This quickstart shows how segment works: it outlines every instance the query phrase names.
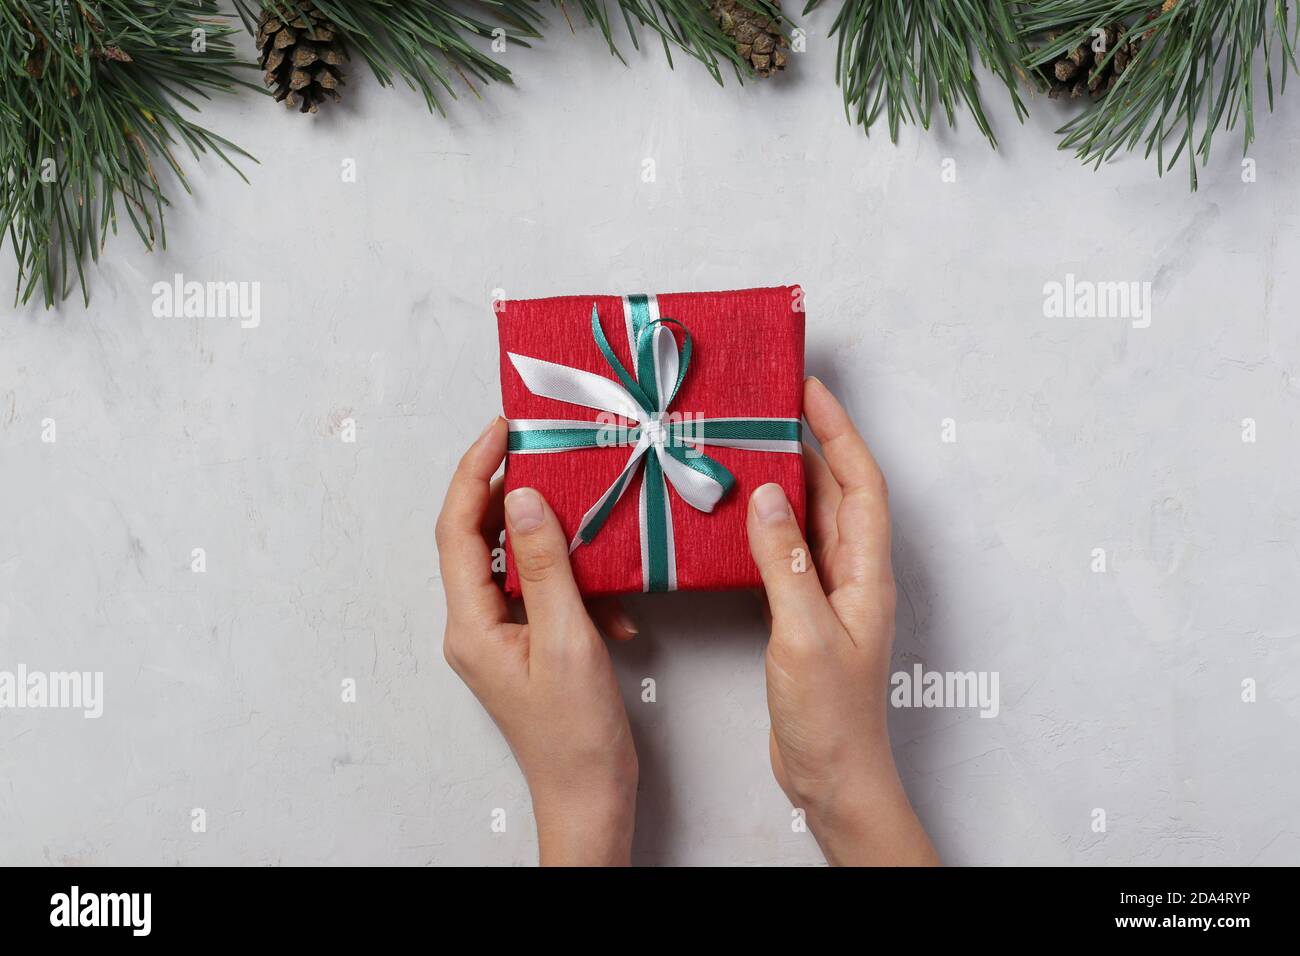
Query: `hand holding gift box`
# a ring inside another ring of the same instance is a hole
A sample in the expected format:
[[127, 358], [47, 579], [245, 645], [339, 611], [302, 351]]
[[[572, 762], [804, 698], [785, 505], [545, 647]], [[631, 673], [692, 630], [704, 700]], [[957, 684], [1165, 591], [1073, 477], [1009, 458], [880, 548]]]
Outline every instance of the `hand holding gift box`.
[[[803, 370], [803, 294], [797, 286], [723, 293], [569, 297], [505, 302], [499, 317], [503, 405], [511, 426], [506, 491], [529, 485], [544, 494], [572, 539], [574, 574], [584, 594], [759, 586], [760, 580], [745, 538], [745, 507], [750, 491], [769, 480], [782, 484], [802, 526], [804, 496], [799, 417]], [[507, 591], [519, 593], [513, 561], [507, 571]]]

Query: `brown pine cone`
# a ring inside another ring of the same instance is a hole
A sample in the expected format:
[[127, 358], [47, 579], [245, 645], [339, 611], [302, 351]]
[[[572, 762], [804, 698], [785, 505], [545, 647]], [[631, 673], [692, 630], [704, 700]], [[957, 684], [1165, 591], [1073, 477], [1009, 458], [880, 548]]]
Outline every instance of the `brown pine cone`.
[[[1106, 26], [1101, 35], [1092, 32], [1078, 47], [1067, 51], [1042, 69], [1049, 88], [1049, 95], [1053, 98], [1063, 96], [1100, 98], [1113, 88], [1125, 71], [1140, 47], [1141, 39], [1130, 36], [1124, 23], [1118, 22]], [[1052, 34], [1048, 40], [1057, 39], [1061, 34]]]
[[[777, 21], [734, 0], [709, 0], [709, 12], [722, 31], [733, 43], [740, 56], [748, 62], [757, 77], [764, 78], [783, 70], [787, 61], [788, 42], [781, 33]], [[780, 8], [780, 0], [769, 0], [775, 8]]]
[[260, 64], [265, 71], [264, 80], [275, 91], [274, 98], [304, 113], [316, 113], [318, 106], [327, 96], [339, 102], [338, 87], [344, 84], [342, 65], [349, 57], [340, 31], [307, 0], [298, 0], [296, 5], [299, 15], [292, 15], [286, 7], [282, 13], [264, 9], [259, 20], [257, 43], [261, 51]]

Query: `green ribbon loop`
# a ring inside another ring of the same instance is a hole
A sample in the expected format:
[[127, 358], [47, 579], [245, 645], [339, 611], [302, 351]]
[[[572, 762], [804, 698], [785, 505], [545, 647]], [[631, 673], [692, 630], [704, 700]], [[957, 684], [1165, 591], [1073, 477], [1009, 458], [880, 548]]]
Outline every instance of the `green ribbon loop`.
[[653, 412], [658, 410], [658, 385], [655, 369], [654, 353], [655, 345], [655, 331], [660, 327], [668, 329], [670, 325], [682, 328], [684, 335], [684, 346], [679, 356], [679, 365], [677, 377], [671, 386], [669, 396], [663, 403], [664, 411], [672, 403], [684, 379], [689, 366], [693, 348], [692, 338], [689, 331], [682, 323], [670, 318], [661, 318], [646, 325], [637, 334], [637, 359], [638, 377], [643, 383], [646, 394], [654, 404]]
[[[632, 378], [614, 353], [605, 336], [601, 327], [597, 307], [594, 303], [591, 316], [593, 336], [598, 347], [625, 388], [646, 412], [652, 414], [657, 410], [656, 404], [638, 382]], [[650, 383], [653, 388], [653, 374]]]

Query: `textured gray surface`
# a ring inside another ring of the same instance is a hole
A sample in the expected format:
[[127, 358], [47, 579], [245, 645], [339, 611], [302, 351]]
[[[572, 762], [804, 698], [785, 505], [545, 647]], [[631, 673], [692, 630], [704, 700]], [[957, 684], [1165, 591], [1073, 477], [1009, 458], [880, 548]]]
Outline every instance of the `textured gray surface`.
[[[1181, 170], [1161, 182], [1139, 158], [1093, 173], [1053, 149], [1054, 104], [1040, 103], [1022, 131], [994, 101], [1004, 149], [993, 154], [972, 130], [866, 140], [842, 121], [822, 14], [792, 78], [771, 86], [719, 89], [688, 62], [669, 72], [655, 50], [622, 69], [587, 29], [508, 56], [524, 85], [454, 105], [450, 122], [428, 118], [416, 97], [355, 82], [348, 109], [307, 121], [249, 97], [208, 107], [205, 116], [260, 157], [249, 188], [211, 162], [194, 171], [198, 199], [169, 218], [170, 252], [146, 256], [124, 235], [95, 275], [90, 309], [24, 310], [0, 323], [0, 668], [103, 670], [104, 717], [61, 711], [0, 711], [0, 855], [6, 863], [529, 863], [534, 853], [526, 790], [496, 729], [440, 658], [443, 607], [432, 540], [435, 514], [455, 457], [499, 406], [491, 295], [715, 289], [799, 281], [808, 291], [808, 365], [845, 397], [890, 478], [897, 531], [898, 666], [1000, 672], [1001, 714], [987, 721], [969, 710], [896, 711], [892, 731], [907, 785], [946, 860], [963, 863], [1292, 863], [1300, 861], [1300, 588], [1300, 493], [1295, 474], [1300, 427], [1300, 254], [1296, 103], [1261, 123], [1257, 184], [1242, 184], [1230, 136], [1192, 196]], [[616, 653], [643, 762], [638, 862], [774, 864], [819, 862], [768, 771], [760, 611], [748, 595], [635, 599], [643, 636]], [[1043, 318], [1043, 284], [1072, 272], [1085, 279], [1153, 282], [1153, 322]], [[179, 271], [189, 278], [262, 282], [262, 321], [153, 318], [151, 285]], [[636, 692], [643, 676], [657, 680], [658, 702], [644, 705]], [[207, 549], [207, 573], [190, 572], [194, 547]], [[957, 183], [939, 181], [943, 158], [956, 159]], [[40, 442], [42, 419], [57, 420], [57, 442]], [[357, 680], [358, 702], [340, 702], [343, 679]], [[1258, 442], [1241, 442], [1242, 419], [1257, 420]], [[1096, 547], [1107, 549], [1108, 573], [1089, 570]], [[207, 832], [190, 831], [193, 807], [208, 812]], [[358, 182], [339, 181], [344, 159], [356, 159]], [[957, 442], [940, 442], [942, 419], [957, 422]], [[1107, 810], [1107, 833], [1091, 830], [1093, 808]], [[1258, 702], [1241, 702], [1245, 678], [1257, 681]], [[506, 810], [506, 833], [491, 832], [493, 809]]]

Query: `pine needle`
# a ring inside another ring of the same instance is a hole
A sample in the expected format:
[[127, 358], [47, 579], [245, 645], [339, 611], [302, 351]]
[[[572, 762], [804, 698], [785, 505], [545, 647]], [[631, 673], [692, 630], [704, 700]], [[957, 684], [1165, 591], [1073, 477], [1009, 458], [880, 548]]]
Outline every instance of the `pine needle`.
[[[975, 57], [1003, 82], [1019, 120], [1027, 114], [1017, 89], [1018, 64], [1023, 54], [1013, 17], [1014, 4], [995, 0], [845, 0], [831, 27], [831, 35], [838, 37], [836, 68], [848, 120], [868, 132], [884, 113], [891, 141], [896, 142], [902, 123], [917, 123], [929, 130], [936, 105], [942, 110], [948, 124], [955, 126], [959, 110], [967, 111], [992, 146], [997, 141], [985, 112], [974, 67]], [[821, 0], [809, 0], [804, 14], [820, 5]]]
[[[533, 0], [488, 0], [475, 4], [448, 3], [441, 0], [313, 0], [316, 9], [340, 28], [350, 49], [362, 56], [380, 85], [393, 86], [397, 77], [422, 95], [430, 112], [445, 113], [441, 97], [458, 98], [453, 73], [477, 97], [474, 81], [511, 83], [510, 71], [490, 49], [493, 41], [527, 47], [528, 40], [541, 37], [538, 26], [544, 21]], [[263, 9], [295, 15], [299, 12], [295, 0], [233, 0], [248, 30], [255, 33], [257, 19]], [[476, 7], [494, 19], [486, 20], [469, 13]], [[486, 41], [490, 46], [486, 51], [472, 41]]]
[[[458, 97], [447, 68], [463, 76], [466, 86], [478, 95], [471, 78], [484, 82], [513, 83], [512, 73], [492, 50], [480, 46], [493, 41], [530, 47], [529, 41], [539, 39], [547, 22], [534, 0], [314, 0], [315, 8], [341, 28], [349, 45], [364, 58], [381, 85], [391, 86], [397, 77], [422, 94], [431, 112], [443, 113], [442, 96]], [[739, 79], [750, 75], [750, 67], [709, 14], [705, 0], [572, 0], [588, 23], [598, 28], [611, 53], [621, 60], [610, 12], [622, 19], [633, 48], [639, 48], [642, 28], [659, 38], [671, 67], [674, 48], [701, 62], [717, 82], [722, 83], [722, 65], [730, 64]], [[248, 30], [254, 33], [258, 16], [263, 8], [297, 14], [296, 0], [233, 0]], [[781, 24], [788, 22], [769, 0], [741, 0], [744, 5], [767, 14]], [[563, 0], [552, 0], [572, 30], [568, 6]], [[480, 9], [487, 20], [471, 14]]]
[[[1283, 92], [1288, 72], [1296, 68], [1296, 29], [1289, 24], [1286, 0], [1180, 0], [1172, 5], [1146, 0], [1033, 0], [1024, 4], [1021, 19], [1022, 37], [1027, 41], [1056, 33], [1056, 39], [1035, 48], [1024, 60], [1030, 72], [1088, 39], [1098, 27], [1121, 20], [1144, 38], [1141, 47], [1109, 93], [1060, 129], [1062, 149], [1073, 149], [1082, 161], [1098, 166], [1120, 151], [1143, 147], [1145, 156], [1155, 155], [1160, 176], [1186, 151], [1191, 189], [1197, 189], [1197, 156], [1203, 166], [1208, 160], [1215, 131], [1243, 125], [1243, 154], [1254, 140], [1257, 56], [1261, 56], [1267, 106], [1273, 110], [1275, 66], [1278, 71], [1277, 92]], [[1271, 49], [1276, 46], [1281, 51], [1275, 62]]]
[[[733, 42], [710, 16], [707, 0], [615, 0], [634, 48], [639, 48], [639, 29], [646, 28], [659, 37], [669, 64], [672, 68], [672, 48], [680, 49], [704, 65], [716, 82], [723, 84], [722, 65], [730, 65], [737, 79], [742, 81], [751, 74], [750, 64], [739, 54]], [[586, 20], [600, 30], [612, 54], [623, 60], [614, 38], [610, 20], [608, 0], [575, 0]], [[765, 0], [739, 0], [743, 5], [773, 19], [784, 34], [789, 21], [780, 8]], [[555, 4], [568, 14], [564, 0], [552, 0]]]
[[[86, 258], [96, 262], [110, 231], [117, 233], [119, 205], [146, 248], [165, 244], [164, 209], [169, 204], [157, 175], [159, 165], [171, 169], [188, 193], [189, 187], [172, 148], [183, 143], [196, 158], [209, 150], [234, 167], [231, 155], [250, 156], [222, 137], [191, 121], [180, 109], [196, 108], [190, 97], [230, 91], [246, 83], [235, 75], [241, 66], [227, 38], [235, 29], [215, 14], [213, 0], [166, 0], [146, 5], [125, 0], [0, 0], [0, 246], [9, 241], [18, 265], [16, 301], [27, 302], [40, 287], [46, 308], [68, 296], [75, 281], [87, 303]], [[198, 40], [207, 44], [203, 53], [192, 49]]]

